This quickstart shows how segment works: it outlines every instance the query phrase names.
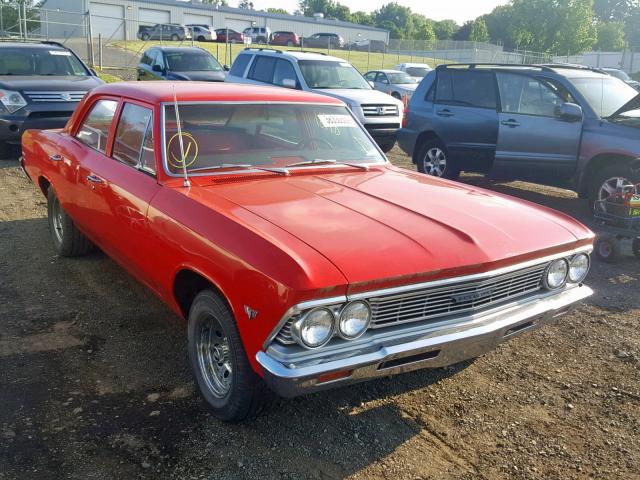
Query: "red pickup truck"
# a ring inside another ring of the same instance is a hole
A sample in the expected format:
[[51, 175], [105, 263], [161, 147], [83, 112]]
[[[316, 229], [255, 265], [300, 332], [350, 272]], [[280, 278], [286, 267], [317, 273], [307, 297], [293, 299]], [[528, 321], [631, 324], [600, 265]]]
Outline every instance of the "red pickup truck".
[[574, 219], [543, 207], [495, 193], [393, 167], [342, 101], [302, 91], [226, 84], [152, 82], [103, 85], [87, 94], [63, 130], [27, 131], [23, 139], [23, 168], [46, 197], [54, 248], [62, 256], [83, 255], [96, 244], [187, 321], [189, 355], [200, 393], [219, 418], [234, 422], [256, 413], [274, 391], [287, 397], [426, 367], [440, 367], [484, 354], [503, 341], [555, 319], [593, 292], [582, 283], [589, 268], [593, 233]]

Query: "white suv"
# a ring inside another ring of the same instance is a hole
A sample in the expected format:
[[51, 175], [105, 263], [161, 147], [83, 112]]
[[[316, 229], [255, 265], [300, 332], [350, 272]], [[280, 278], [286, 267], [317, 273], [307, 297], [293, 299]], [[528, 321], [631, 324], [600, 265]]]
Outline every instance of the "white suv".
[[317, 53], [247, 48], [234, 61], [226, 81], [236, 83], [271, 85], [314, 92], [334, 97], [344, 101], [378, 144], [383, 151], [387, 152], [393, 148], [396, 138], [396, 132], [401, 125], [403, 117], [403, 102], [387, 94], [374, 90], [358, 70], [344, 60], [339, 58]]
[[248, 27], [243, 32], [245, 38], [251, 38], [252, 43], [267, 44], [271, 36], [271, 29], [267, 27]]

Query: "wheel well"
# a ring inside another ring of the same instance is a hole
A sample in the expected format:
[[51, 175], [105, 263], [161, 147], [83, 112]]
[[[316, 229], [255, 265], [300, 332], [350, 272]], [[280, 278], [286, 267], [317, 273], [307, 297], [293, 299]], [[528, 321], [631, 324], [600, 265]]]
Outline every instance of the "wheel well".
[[606, 166], [618, 163], [624, 163], [634, 161], [633, 157], [617, 154], [604, 153], [595, 156], [588, 162], [581, 176], [580, 194], [587, 194], [589, 190], [589, 182], [598, 171]]
[[50, 187], [50, 183], [46, 178], [41, 176], [38, 180], [38, 184], [41, 190], [45, 197], [47, 196], [49, 187]]
[[173, 291], [175, 299], [180, 308], [183, 317], [187, 319], [192, 302], [199, 292], [206, 290], [214, 290], [220, 297], [230, 307], [229, 303], [220, 290], [209, 280], [200, 274], [188, 269], [183, 269], [178, 272], [174, 280]]
[[421, 146], [425, 141], [430, 140], [436, 140], [441, 141], [439, 137], [437, 136], [435, 132], [431, 131], [424, 131], [417, 137], [413, 153], [412, 160], [414, 164], [417, 164], [417, 157], [421, 150]]

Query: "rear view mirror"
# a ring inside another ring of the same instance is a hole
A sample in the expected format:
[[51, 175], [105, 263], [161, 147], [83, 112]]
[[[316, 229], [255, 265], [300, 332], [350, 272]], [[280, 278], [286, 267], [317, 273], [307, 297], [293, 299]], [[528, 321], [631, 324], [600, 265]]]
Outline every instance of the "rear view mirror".
[[297, 82], [293, 79], [292, 79], [287, 78], [282, 80], [282, 86], [286, 88], [296, 89], [297, 87]]
[[559, 107], [558, 112], [558, 116], [562, 119], [569, 121], [578, 121], [582, 119], [583, 115], [582, 109], [579, 105], [572, 103], [564, 103]]

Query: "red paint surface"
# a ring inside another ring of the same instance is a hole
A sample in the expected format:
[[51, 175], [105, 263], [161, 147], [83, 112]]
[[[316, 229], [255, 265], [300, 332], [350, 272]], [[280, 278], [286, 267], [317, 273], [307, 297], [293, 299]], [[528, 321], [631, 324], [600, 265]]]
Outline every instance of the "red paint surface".
[[[105, 155], [95, 151], [73, 138], [82, 119], [96, 99], [110, 97], [145, 104], [154, 109], [156, 152], [161, 152], [159, 119], [160, 103], [174, 101], [170, 82], [111, 84], [96, 89], [83, 100], [64, 131], [28, 131], [23, 138], [24, 164], [32, 180], [51, 183], [63, 206], [82, 231], [103, 250], [180, 314], [173, 290], [176, 274], [184, 268], [200, 274], [217, 287], [232, 307], [248, 356], [257, 372], [255, 354], [288, 307], [302, 301], [453, 276], [482, 272], [592, 243], [593, 234], [576, 220], [547, 208], [474, 187], [441, 180], [386, 165], [364, 171], [345, 167], [301, 169], [288, 177], [267, 173], [192, 178], [192, 188], [183, 188], [182, 180], [165, 176], [158, 153], [157, 179], [109, 158], [110, 144]], [[175, 84], [179, 101], [306, 102], [341, 103], [330, 98], [309, 93], [264, 87], [181, 82]], [[92, 189], [85, 178], [92, 173], [106, 181]], [[259, 312], [252, 321], [244, 314], [244, 304]], [[47, 158], [57, 153], [65, 160], [54, 163]]]

